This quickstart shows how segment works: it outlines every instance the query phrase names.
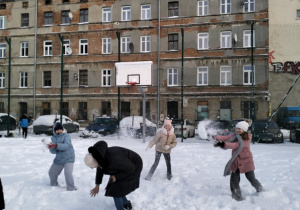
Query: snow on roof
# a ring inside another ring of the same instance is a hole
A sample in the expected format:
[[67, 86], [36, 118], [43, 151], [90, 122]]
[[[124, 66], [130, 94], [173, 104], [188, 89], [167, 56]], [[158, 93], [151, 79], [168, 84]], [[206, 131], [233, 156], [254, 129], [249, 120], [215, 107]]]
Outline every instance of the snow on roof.
[[[3, 116], [7, 116], [7, 113], [0, 113], [0, 117]], [[14, 118], [15, 120], [16, 118], [14, 116], [10, 115], [10, 117]]]
[[[140, 127], [140, 123], [143, 123], [143, 117], [141, 116], [131, 116], [123, 118], [120, 122], [120, 127], [131, 127], [137, 129], [141, 128]], [[156, 127], [156, 125], [147, 119], [145, 119], [146, 123], [147, 126], [151, 126]], [[132, 125], [133, 123], [133, 127]]]

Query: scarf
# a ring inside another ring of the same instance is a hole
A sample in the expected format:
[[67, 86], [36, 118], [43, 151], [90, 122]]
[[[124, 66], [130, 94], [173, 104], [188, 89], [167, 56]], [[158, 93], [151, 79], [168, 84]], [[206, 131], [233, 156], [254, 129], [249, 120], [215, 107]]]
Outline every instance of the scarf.
[[234, 153], [231, 158], [227, 163], [224, 170], [224, 176], [230, 175], [231, 173], [230, 167], [235, 158], [238, 156], [241, 151], [243, 147], [243, 140], [240, 135], [235, 134], [235, 135], [225, 142], [233, 142], [237, 139], [239, 143], [239, 147], [238, 148]]

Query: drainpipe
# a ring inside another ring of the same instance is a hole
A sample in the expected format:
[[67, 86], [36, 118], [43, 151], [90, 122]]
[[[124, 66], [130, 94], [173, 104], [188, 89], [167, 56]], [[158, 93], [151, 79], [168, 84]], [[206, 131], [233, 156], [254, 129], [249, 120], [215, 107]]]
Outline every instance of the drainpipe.
[[157, 51], [157, 128], [159, 127], [160, 109], [160, 0], [158, 0], [158, 31], [157, 44], [158, 42]]
[[36, 66], [37, 68], [36, 61], [37, 57], [36, 53], [37, 47], [37, 12], [38, 2], [39, 1], [35, 0], [35, 5], [36, 3], [35, 8], [35, 33], [34, 38], [35, 36], [34, 47], [34, 67], [33, 84], [34, 82], [33, 87], [33, 119], [35, 119], [36, 113]]

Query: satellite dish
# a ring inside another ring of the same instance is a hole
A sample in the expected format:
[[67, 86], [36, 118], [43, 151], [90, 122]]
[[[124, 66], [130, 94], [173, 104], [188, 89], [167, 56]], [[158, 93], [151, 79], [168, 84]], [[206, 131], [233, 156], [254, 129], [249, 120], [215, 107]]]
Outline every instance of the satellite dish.
[[72, 49], [69, 47], [66, 48], [66, 53], [67, 55], [71, 55], [72, 53]]
[[237, 42], [237, 34], [235, 32], [234, 37], [235, 42]]
[[73, 15], [70, 11], [68, 15], [71, 20], [72, 20], [73, 16]]

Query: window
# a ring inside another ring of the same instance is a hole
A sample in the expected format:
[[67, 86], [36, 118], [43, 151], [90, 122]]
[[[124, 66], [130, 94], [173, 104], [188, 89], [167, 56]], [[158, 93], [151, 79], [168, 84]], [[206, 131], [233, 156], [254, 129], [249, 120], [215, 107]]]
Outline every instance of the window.
[[69, 103], [67, 102], [63, 102], [62, 105], [62, 115], [69, 116], [69, 111], [68, 106], [69, 108]]
[[28, 6], [28, 2], [22, 2], [22, 4], [23, 8], [27, 8]]
[[[243, 80], [243, 84], [246, 85], [252, 85], [252, 70], [251, 65], [245, 65], [243, 68], [243, 76], [244, 74]], [[255, 82], [255, 67], [253, 65], [254, 80], [254, 84]]]
[[71, 11], [67, 10], [66, 11], [62, 11], [62, 24], [70, 24], [70, 20], [69, 13]]
[[6, 44], [4, 43], [0, 43], [0, 58], [5, 58], [6, 56]]
[[111, 54], [111, 38], [102, 38], [102, 53], [105, 54]]
[[21, 42], [21, 44], [20, 49], [21, 47], [20, 57], [28, 57], [28, 42]]
[[230, 85], [232, 84], [232, 67], [230, 66], [221, 66], [220, 69], [220, 85], [225, 85], [223, 86]]
[[[241, 101], [241, 109], [243, 114], [243, 118], [251, 118], [251, 103], [253, 102], [249, 101]], [[254, 110], [258, 110], [258, 102], [256, 101], [254, 101]], [[254, 114], [255, 116], [255, 111]]]
[[5, 73], [4, 72], [0, 72], [0, 88], [5, 88]]
[[43, 115], [50, 115], [51, 113], [51, 103], [49, 102], [44, 102], [42, 103], [43, 111]]
[[87, 86], [88, 84], [88, 71], [86, 70], [79, 70], [79, 85], [82, 86]]
[[21, 15], [21, 27], [29, 27], [29, 13], [24, 13], [22, 14]]
[[78, 113], [78, 119], [83, 120], [87, 120], [87, 102], [79, 102], [78, 105], [79, 106]]
[[[297, 19], [300, 19], [300, 10], [297, 10], [296, 15], [297, 15]], [[1, 16], [0, 18], [0, 30], [1, 28]]]
[[255, 10], [255, 0], [244, 0], [244, 12], [254, 12]]
[[151, 19], [151, 5], [149, 4], [145, 5], [141, 5], [141, 18], [142, 20], [146, 20]]
[[102, 102], [102, 115], [112, 116], [111, 115], [111, 103], [109, 102]]
[[64, 4], [68, 4], [69, 2], [69, 0], [62, 0], [63, 5]]
[[25, 88], [23, 87], [27, 87], [27, 79], [28, 73], [26, 72], [20, 72], [20, 87]]
[[198, 101], [197, 104], [197, 121], [202, 121], [200, 120], [208, 119], [208, 102], [206, 101]]
[[198, 85], [208, 85], [208, 67], [198, 67], [198, 71], [197, 82]]
[[148, 52], [152, 51], [150, 49], [150, 45], [151, 37], [149, 36], [141, 36], [141, 52]]
[[221, 2], [221, 14], [227, 14], [231, 13], [231, 0], [220, 0]]
[[44, 24], [47, 25], [52, 25], [53, 23], [53, 12], [45, 12], [44, 15]]
[[168, 13], [169, 17], [175, 17], [179, 15], [179, 6], [178, 2], [169, 2], [168, 5]]
[[44, 56], [52, 56], [52, 41], [44, 41]]
[[232, 44], [231, 31], [223, 31], [225, 32], [221, 32], [221, 48], [231, 48], [232, 46]]
[[6, 27], [6, 16], [0, 16], [0, 29], [5, 29]]
[[111, 70], [107, 69], [106, 69], [102, 71], [102, 86], [110, 86], [111, 84]]
[[51, 5], [52, 1], [50, 0], [45, 0], [45, 5]]
[[89, 1], [87, 0], [80, 0], [81, 3], [85, 3]]
[[88, 54], [88, 40], [86, 39], [81, 39], [79, 44], [79, 48], [80, 50], [79, 54], [84, 55]]
[[5, 112], [4, 106], [4, 102], [0, 102], [0, 112], [3, 113]]
[[88, 22], [88, 9], [80, 9], [80, 21], [81, 23], [85, 23]]
[[208, 49], [208, 45], [209, 35], [208, 33], [199, 33], [198, 36], [198, 50], [203, 50]]
[[63, 73], [63, 87], [69, 87], [69, 70], [64, 70]]
[[47, 87], [51, 87], [51, 71], [44, 71], [44, 85], [42, 86]]
[[178, 69], [176, 68], [169, 68], [168, 71], [168, 86], [177, 86], [178, 84]]
[[130, 21], [131, 19], [131, 7], [129, 6], [123, 6], [122, 9], [122, 21]]
[[209, 11], [208, 1], [206, 0], [202, 0], [204, 1], [198, 1], [198, 16], [203, 16], [208, 15]]
[[131, 41], [131, 38], [129, 37], [121, 37], [121, 52], [124, 53], [130, 53], [129, 45]]
[[173, 50], [178, 50], [178, 34], [169, 34], [168, 37], [168, 48], [170, 51]]
[[67, 50], [70, 46], [70, 40], [63, 40], [63, 53], [64, 55], [68, 55], [67, 52]]
[[0, 9], [6, 9], [6, 4], [0, 4]]
[[[246, 30], [242, 33], [244, 34], [243, 37], [244, 37], [243, 42], [243, 46], [246, 47], [251, 47], [251, 30]], [[255, 47], [255, 32], [253, 29], [253, 47]]]
[[105, 7], [107, 8], [103, 8], [102, 11], [102, 21], [105, 22], [111, 22], [112, 21], [111, 16], [111, 7]]

